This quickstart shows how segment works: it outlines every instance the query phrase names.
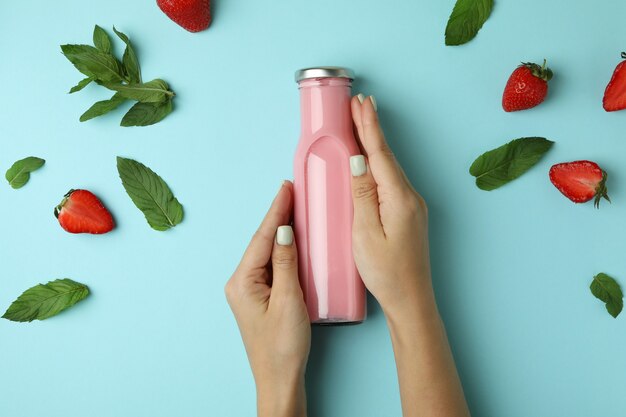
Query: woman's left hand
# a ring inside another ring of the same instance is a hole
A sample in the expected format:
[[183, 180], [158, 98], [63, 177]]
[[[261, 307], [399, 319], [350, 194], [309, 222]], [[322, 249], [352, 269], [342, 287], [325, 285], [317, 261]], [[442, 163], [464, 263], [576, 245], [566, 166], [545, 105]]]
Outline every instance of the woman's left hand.
[[306, 406], [304, 386], [304, 375], [310, 349], [311, 332], [309, 320], [298, 278], [297, 255], [293, 233], [290, 223], [293, 210], [293, 184], [285, 180], [260, 226], [254, 235], [236, 270], [225, 286], [226, 297], [238, 323], [257, 387], [258, 416], [306, 416]]

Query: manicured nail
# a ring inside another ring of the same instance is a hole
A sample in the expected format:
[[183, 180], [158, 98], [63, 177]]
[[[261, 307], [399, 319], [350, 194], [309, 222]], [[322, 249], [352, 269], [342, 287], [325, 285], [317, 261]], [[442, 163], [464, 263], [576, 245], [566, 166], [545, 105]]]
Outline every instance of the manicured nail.
[[285, 180], [281, 180], [279, 190], [280, 191], [285, 184]]
[[291, 226], [288, 225], [278, 226], [276, 237], [276, 241], [278, 245], [288, 245], [286, 246], [292, 245], [293, 241], [293, 230]]
[[358, 99], [361, 104], [362, 104], [365, 98], [365, 96], [361, 93], [360, 92], [357, 96]]
[[377, 112], [377, 102], [374, 96], [369, 96], [369, 98], [372, 104], [375, 111]]
[[356, 177], [364, 175], [367, 171], [365, 159], [363, 155], [355, 155], [350, 157], [350, 167], [352, 176]]

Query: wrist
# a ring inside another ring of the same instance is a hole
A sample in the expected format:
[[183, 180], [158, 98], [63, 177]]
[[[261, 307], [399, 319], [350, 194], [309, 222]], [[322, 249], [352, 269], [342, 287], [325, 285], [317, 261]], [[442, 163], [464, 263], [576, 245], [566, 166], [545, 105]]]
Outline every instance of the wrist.
[[284, 374], [279, 376], [255, 378], [257, 387], [257, 403], [258, 417], [306, 417], [306, 400], [304, 372], [298, 372], [291, 375]]
[[427, 320], [439, 316], [431, 281], [429, 277], [426, 279], [409, 279], [410, 285], [406, 285], [389, 300], [380, 303], [382, 309], [389, 324], [395, 323], [402, 324], [407, 321], [412, 322], [416, 320]]

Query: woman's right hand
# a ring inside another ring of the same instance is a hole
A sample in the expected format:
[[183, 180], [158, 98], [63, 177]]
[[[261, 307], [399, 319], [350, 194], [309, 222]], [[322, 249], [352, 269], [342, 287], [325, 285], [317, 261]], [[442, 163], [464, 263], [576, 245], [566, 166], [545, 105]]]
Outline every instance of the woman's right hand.
[[360, 95], [352, 99], [352, 114], [364, 155], [351, 156], [352, 186], [354, 204], [353, 249], [356, 265], [366, 286], [379, 302], [387, 318], [396, 361], [403, 413], [404, 417], [430, 416], [463, 417], [470, 416], [442, 322], [439, 316], [432, 287], [429, 257], [427, 208], [423, 199], [412, 187], [386, 142], [378, 120], [375, 101], [371, 96], [366, 100]]
[[386, 141], [379, 123], [375, 101], [371, 96], [365, 99], [360, 95], [352, 98], [352, 115], [362, 150], [364, 154], [351, 157], [352, 191], [354, 204], [353, 249], [356, 265], [366, 286], [378, 301], [386, 314], [405, 307], [413, 308], [426, 302], [430, 308], [435, 304], [432, 290], [429, 257], [427, 208], [423, 199], [413, 188], [395, 158]]

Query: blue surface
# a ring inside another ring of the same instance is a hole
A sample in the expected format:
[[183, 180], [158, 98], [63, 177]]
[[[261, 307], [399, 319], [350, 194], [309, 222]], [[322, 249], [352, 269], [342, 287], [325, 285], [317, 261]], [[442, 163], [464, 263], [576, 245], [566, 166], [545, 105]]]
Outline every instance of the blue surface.
[[[21, 191], [0, 183], [0, 309], [4, 310], [26, 287], [67, 276], [90, 285], [93, 295], [72, 310], [44, 322], [21, 324], [0, 320], [0, 417], [247, 416], [254, 414], [254, 386], [239, 334], [223, 295], [223, 287], [283, 178], [291, 178], [291, 162], [299, 131], [298, 92], [292, 78], [295, 69], [312, 65], [345, 65], [355, 69], [359, 77], [354, 90], [376, 95], [386, 133], [409, 177], [430, 205], [432, 261], [436, 293], [474, 416], [540, 417], [620, 415], [626, 407], [626, 316], [613, 320], [587, 289], [593, 275], [602, 271], [615, 276], [626, 288], [626, 165], [626, 112], [607, 114], [600, 107], [603, 90], [626, 45], [626, 2], [498, 1], [491, 18], [474, 41], [463, 47], [443, 47], [443, 30], [454, 1], [290, 1], [214, 0], [214, 22], [209, 31], [191, 35], [168, 20], [152, 1], [25, 1], [0, 3], [0, 74], [2, 81], [0, 171], [29, 154], [48, 160]], [[359, 327], [315, 329], [308, 378], [311, 417], [399, 416], [400, 406], [390, 341], [381, 310], [370, 301], [370, 319]], [[60, 43], [88, 43], [95, 23], [109, 29], [114, 24], [136, 43], [145, 79], [164, 77], [177, 94], [175, 112], [159, 125], [145, 128], [119, 128], [124, 110], [81, 124], [77, 119], [85, 109], [108, 94], [94, 85], [70, 97], [66, 91], [82, 77], [59, 52]], [[186, 209], [185, 222], [164, 234], [150, 229], [121, 186], [114, 164], [117, 154], [140, 160], [164, 177]], [[535, 135], [549, 137], [557, 144], [539, 165], [511, 185], [489, 193], [476, 189], [467, 169], [477, 155], [516, 137]], [[608, 171], [612, 202], [595, 211], [592, 204], [575, 206], [558, 193], [546, 176], [551, 163], [585, 158], [596, 160]], [[61, 231], [51, 211], [68, 189], [79, 187], [95, 191], [114, 214], [119, 227], [105, 236], [74, 236]], [[500, 107], [501, 92], [509, 74], [520, 61], [540, 61], [546, 56], [555, 73], [548, 100], [537, 109], [507, 115]]]

